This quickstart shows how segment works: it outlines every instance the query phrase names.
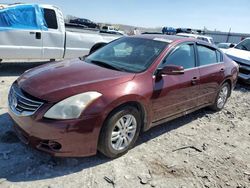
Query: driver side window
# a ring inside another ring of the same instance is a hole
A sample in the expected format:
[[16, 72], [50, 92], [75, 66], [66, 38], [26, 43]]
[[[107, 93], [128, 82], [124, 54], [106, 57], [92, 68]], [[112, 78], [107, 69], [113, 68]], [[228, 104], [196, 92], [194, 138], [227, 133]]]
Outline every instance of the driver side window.
[[162, 67], [166, 66], [167, 65], [172, 65], [183, 66], [184, 69], [187, 69], [195, 67], [195, 60], [194, 45], [192, 44], [184, 44], [177, 47], [172, 51], [170, 55], [168, 55], [161, 66]]

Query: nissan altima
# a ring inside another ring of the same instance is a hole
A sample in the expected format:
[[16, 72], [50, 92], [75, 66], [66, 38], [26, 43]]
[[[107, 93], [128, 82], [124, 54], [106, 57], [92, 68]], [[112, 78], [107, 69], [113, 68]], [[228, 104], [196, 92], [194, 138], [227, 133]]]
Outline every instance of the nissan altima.
[[28, 71], [19, 77], [13, 84], [9, 93], [9, 113], [14, 123], [14, 128], [20, 140], [26, 144], [55, 156], [72, 156], [90, 156], [99, 151], [109, 158], [113, 158], [121, 156], [134, 146], [140, 132], [147, 131], [152, 127], [208, 106], [217, 111], [223, 108], [236, 83], [238, 74], [238, 65], [226, 56], [220, 50], [206, 42], [195, 39], [173, 36], [149, 34], [130, 37], [125, 37], [118, 39], [99, 49], [83, 60], [71, 60], [46, 64]]

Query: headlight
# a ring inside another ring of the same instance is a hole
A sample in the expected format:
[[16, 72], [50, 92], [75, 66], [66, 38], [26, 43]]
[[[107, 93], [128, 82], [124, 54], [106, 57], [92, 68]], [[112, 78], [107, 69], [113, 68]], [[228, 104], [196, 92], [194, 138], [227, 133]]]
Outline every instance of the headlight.
[[87, 92], [85, 93], [79, 94], [68, 98], [56, 104], [48, 110], [44, 116], [45, 118], [56, 119], [65, 119], [63, 120], [70, 119], [74, 119], [79, 118], [83, 110], [93, 101], [103, 95], [97, 92]]

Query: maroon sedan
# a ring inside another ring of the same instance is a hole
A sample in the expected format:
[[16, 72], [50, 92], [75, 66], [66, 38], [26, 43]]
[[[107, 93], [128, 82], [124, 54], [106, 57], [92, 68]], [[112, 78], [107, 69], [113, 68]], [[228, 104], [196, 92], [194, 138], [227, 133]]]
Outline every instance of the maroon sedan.
[[120, 156], [133, 147], [141, 131], [145, 131], [154, 126], [204, 107], [209, 106], [217, 111], [223, 108], [236, 83], [238, 72], [238, 65], [215, 47], [204, 42], [193, 39], [162, 35], [141, 35], [141, 36], [121, 38], [103, 47], [87, 57], [84, 61], [78, 60], [58, 62], [44, 65], [26, 72], [13, 83], [9, 95], [9, 113], [15, 123], [15, 130], [20, 139], [25, 143], [56, 156], [87, 156], [96, 154], [97, 150], [111, 158]]

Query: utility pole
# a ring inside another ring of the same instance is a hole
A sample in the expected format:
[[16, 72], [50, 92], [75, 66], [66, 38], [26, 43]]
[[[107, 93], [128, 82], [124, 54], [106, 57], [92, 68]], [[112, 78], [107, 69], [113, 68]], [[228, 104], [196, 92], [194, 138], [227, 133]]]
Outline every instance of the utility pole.
[[230, 27], [227, 38], [226, 43], [228, 43], [230, 35], [231, 29], [231, 27]]

